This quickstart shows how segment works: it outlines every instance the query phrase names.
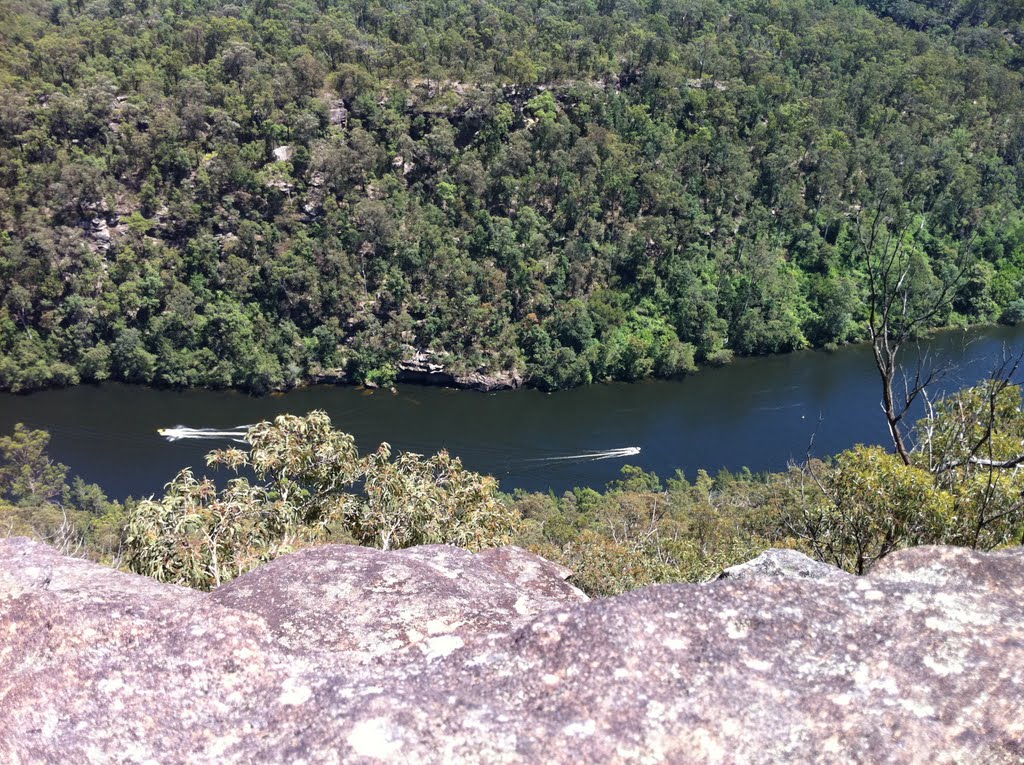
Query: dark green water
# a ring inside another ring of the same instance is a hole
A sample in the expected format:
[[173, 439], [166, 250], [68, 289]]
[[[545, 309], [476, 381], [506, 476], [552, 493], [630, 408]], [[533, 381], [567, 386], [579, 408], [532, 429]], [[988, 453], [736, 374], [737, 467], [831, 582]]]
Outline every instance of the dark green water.
[[[201, 441], [166, 442], [155, 430], [176, 425], [225, 428], [254, 422], [284, 412], [303, 414], [314, 409], [326, 409], [337, 426], [354, 434], [362, 451], [388, 440], [395, 448], [429, 454], [443, 447], [462, 457], [468, 467], [497, 476], [506, 492], [516, 488], [563, 491], [574, 486], [601, 486], [618, 476], [622, 464], [635, 464], [666, 477], [679, 468], [692, 479], [698, 468], [776, 470], [805, 457], [813, 434], [815, 455], [833, 454], [856, 443], [885, 443], [886, 433], [879, 407], [879, 385], [868, 348], [860, 345], [833, 352], [803, 352], [769, 358], [743, 359], [721, 369], [708, 369], [680, 381], [598, 385], [551, 394], [528, 390], [490, 394], [435, 388], [401, 386], [397, 393], [322, 385], [262, 399], [226, 391], [170, 391], [109, 384], [21, 395], [0, 394], [0, 432], [9, 433], [16, 421], [51, 431], [51, 454], [87, 480], [101, 484], [112, 496], [157, 494], [181, 466], [204, 467], [203, 454], [225, 442]], [[952, 390], [987, 376], [1003, 350], [1024, 345], [1024, 328], [992, 328], [969, 332], [941, 332], [926, 346], [934, 359], [955, 361], [957, 368], [939, 387]], [[638, 456], [610, 460], [552, 459], [586, 452], [640, 446]]]

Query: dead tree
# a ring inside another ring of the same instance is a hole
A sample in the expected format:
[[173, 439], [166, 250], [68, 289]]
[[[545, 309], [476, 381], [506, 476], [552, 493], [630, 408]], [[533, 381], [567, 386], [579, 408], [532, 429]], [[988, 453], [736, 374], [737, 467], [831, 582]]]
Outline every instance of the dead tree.
[[905, 377], [903, 391], [897, 391], [901, 352], [907, 342], [914, 339], [951, 305], [954, 294], [968, 272], [974, 232], [962, 240], [951, 268], [940, 277], [933, 274], [926, 261], [912, 246], [915, 225], [920, 231], [925, 221], [906, 214], [901, 221], [889, 213], [881, 200], [871, 211], [860, 211], [855, 221], [856, 247], [867, 277], [868, 327], [875, 363], [882, 385], [881, 405], [895, 450], [905, 464], [911, 464], [911, 456], [903, 429], [903, 421], [915, 401], [935, 380], [939, 371], [919, 361], [912, 377]]

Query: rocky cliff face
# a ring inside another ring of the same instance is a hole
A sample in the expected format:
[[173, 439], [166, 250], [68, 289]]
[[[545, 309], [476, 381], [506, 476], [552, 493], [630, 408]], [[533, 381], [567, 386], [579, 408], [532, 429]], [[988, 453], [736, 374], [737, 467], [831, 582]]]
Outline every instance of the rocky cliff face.
[[564, 581], [565, 570], [515, 547], [473, 555], [447, 546], [388, 552], [330, 545], [287, 556], [206, 595], [60, 556], [42, 544], [16, 539], [0, 541], [0, 763], [75, 762], [382, 762], [748, 762], [1020, 763], [1024, 757], [1024, 551], [983, 554], [947, 548], [921, 548], [890, 556], [867, 577], [829, 576], [784, 554], [779, 560], [711, 584], [653, 587], [615, 598], [590, 602]]
[[522, 386], [525, 382], [523, 375], [514, 370], [508, 370], [492, 372], [482, 369], [464, 374], [457, 374], [447, 369], [438, 359], [437, 355], [431, 351], [411, 348], [409, 354], [398, 366], [397, 382], [415, 383], [477, 390], [487, 392], [516, 389]]

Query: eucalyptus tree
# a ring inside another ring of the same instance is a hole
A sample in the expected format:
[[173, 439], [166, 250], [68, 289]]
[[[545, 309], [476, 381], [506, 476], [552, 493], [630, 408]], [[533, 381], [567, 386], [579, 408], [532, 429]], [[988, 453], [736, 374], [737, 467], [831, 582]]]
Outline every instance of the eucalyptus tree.
[[464, 469], [460, 460], [443, 451], [428, 458], [406, 453], [392, 460], [391, 446], [383, 444], [373, 453], [361, 458], [351, 435], [335, 429], [326, 413], [317, 410], [304, 417], [286, 414], [251, 427], [246, 437], [249, 447], [217, 450], [207, 454], [207, 463], [240, 473], [220, 489], [211, 478], [197, 478], [190, 468], [182, 471], [168, 484], [163, 498], [140, 501], [129, 513], [125, 536], [126, 563], [131, 570], [166, 581], [204, 589], [215, 587], [283, 553], [331, 538], [390, 549], [425, 543], [450, 543], [474, 549], [511, 543], [518, 516], [499, 501], [496, 480]]

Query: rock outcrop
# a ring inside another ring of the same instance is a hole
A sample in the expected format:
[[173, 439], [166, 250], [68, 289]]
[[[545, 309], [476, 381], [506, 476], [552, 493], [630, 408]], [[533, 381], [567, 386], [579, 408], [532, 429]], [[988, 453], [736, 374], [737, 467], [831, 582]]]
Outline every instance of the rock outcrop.
[[0, 763], [463, 762], [748, 762], [1020, 763], [1024, 755], [1024, 551], [984, 553], [924, 547], [890, 556], [866, 577], [753, 576], [693, 585], [655, 586], [614, 598], [587, 602], [564, 581], [565, 570], [515, 548], [472, 554], [440, 546], [388, 552], [330, 546], [289, 555], [206, 595], [63, 557], [41, 543], [0, 540]]
[[815, 560], [797, 551], [789, 549], [770, 549], [751, 560], [725, 569], [719, 576], [718, 580], [735, 579], [776, 578], [839, 579], [853, 576], [838, 568]]
[[492, 372], [484, 370], [461, 374], [450, 371], [438, 359], [438, 355], [429, 350], [411, 349], [410, 353], [398, 366], [396, 381], [477, 390], [487, 392], [520, 388], [524, 382], [523, 376], [515, 370]]
[[394, 652], [415, 644], [428, 653], [454, 645], [473, 635], [512, 631], [548, 609], [588, 600], [584, 594], [564, 581], [571, 572], [517, 547], [474, 554], [456, 547], [433, 545], [386, 553], [366, 547], [327, 545], [308, 549], [278, 559], [211, 592], [210, 600], [261, 616], [284, 648], [290, 651], [342, 651], [350, 653], [346, 660], [362, 660]]

